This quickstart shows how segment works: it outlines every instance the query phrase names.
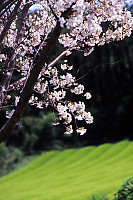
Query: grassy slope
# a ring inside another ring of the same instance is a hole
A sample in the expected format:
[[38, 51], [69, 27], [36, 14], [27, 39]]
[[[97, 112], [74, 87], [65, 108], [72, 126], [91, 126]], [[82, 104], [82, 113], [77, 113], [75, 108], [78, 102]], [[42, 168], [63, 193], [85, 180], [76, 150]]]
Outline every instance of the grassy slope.
[[15, 172], [0, 179], [0, 200], [66, 200], [85, 200], [89, 199], [90, 194], [97, 193], [106, 192], [111, 200], [113, 194], [118, 188], [122, 183], [122, 181], [133, 175], [133, 142], [125, 141], [118, 143], [114, 145], [110, 144], [106, 144], [95, 147], [86, 147], [79, 150], [73, 149], [66, 150], [61, 152], [57, 151], [52, 151], [45, 154], [41, 156], [30, 164], [22, 169]]

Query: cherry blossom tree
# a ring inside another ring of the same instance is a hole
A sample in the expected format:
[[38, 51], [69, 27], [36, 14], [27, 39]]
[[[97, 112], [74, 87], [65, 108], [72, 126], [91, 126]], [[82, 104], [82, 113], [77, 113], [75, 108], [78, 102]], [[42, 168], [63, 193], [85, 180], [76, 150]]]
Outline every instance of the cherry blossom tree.
[[[48, 106], [52, 106], [58, 115], [55, 120], [55, 124], [58, 124], [61, 120], [66, 128], [65, 134], [69, 134], [73, 132], [72, 121], [73, 119], [77, 125], [77, 120], [83, 120], [88, 124], [94, 122], [90, 112], [86, 112], [84, 102], [80, 101], [73, 101], [69, 98], [69, 94], [80, 95], [84, 98], [89, 99], [92, 97], [88, 90], [86, 93], [83, 85], [78, 83], [78, 81], [72, 74], [73, 66], [69, 66], [68, 62], [66, 58], [68, 56], [74, 51], [83, 51], [85, 57], [88, 55], [94, 50], [95, 45], [103, 45], [115, 40], [122, 40], [127, 36], [129, 37], [133, 28], [133, 19], [130, 12], [125, 8], [121, 0], [17, 0], [7, 0], [5, 1], [1, 0], [0, 3], [0, 76], [0, 109], [6, 111], [7, 122], [0, 131], [0, 141], [1, 143], [17, 124], [21, 118], [28, 104], [34, 105], [38, 108], [43, 109]], [[58, 53], [54, 60], [49, 62], [52, 50], [58, 42], [62, 47], [62, 51]], [[76, 125], [76, 131], [81, 135], [87, 131], [84, 127], [79, 127]], [[58, 69], [55, 64], [62, 58], [65, 58]], [[39, 4], [39, 9], [31, 11], [32, 5]], [[13, 80], [14, 73], [19, 73], [18, 80], [14, 81]], [[12, 91], [16, 91], [16, 97], [12, 96]]]

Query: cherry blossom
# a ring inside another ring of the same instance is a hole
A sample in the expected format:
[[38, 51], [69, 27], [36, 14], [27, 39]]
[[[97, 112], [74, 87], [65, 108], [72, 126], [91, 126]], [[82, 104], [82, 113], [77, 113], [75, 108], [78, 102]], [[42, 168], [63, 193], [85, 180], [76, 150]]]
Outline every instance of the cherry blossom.
[[85, 99], [90, 99], [91, 98], [91, 94], [88, 92], [83, 95], [87, 98]]
[[[84, 121], [88, 124], [94, 122], [90, 112], [86, 112], [84, 102], [80, 101], [71, 101], [68, 97], [72, 95], [79, 95], [86, 99], [90, 99], [91, 95], [87, 90], [86, 94], [84, 85], [78, 83], [71, 70], [73, 71], [73, 66], [68, 64], [69, 56], [73, 51], [78, 50], [83, 51], [84, 56], [88, 56], [95, 49], [95, 45], [103, 45], [115, 40], [118, 41], [130, 36], [133, 28], [133, 19], [131, 13], [125, 8], [121, 0], [33, 0], [28, 1], [23, 0], [13, 1], [13, 5], [9, 3], [8, 8], [4, 8], [5, 4], [3, 2], [3, 7], [0, 11], [0, 65], [3, 66], [1, 73], [2, 77], [0, 91], [0, 109], [7, 107], [6, 115], [9, 120], [7, 124], [0, 130], [0, 141], [3, 141], [5, 137], [9, 134], [11, 130], [19, 121], [28, 103], [42, 109], [50, 105], [58, 114], [58, 119], [54, 124], [58, 124], [61, 120], [66, 128], [65, 134], [73, 133], [73, 127], [71, 123], [74, 121]], [[58, 54], [54, 60], [50, 61], [51, 52], [57, 42], [61, 44], [62, 50]], [[83, 135], [87, 130], [83, 127], [77, 127], [77, 134]], [[14, 71], [19, 73], [18, 80], [13, 82], [13, 77]], [[17, 94], [14, 101], [12, 95], [12, 90], [16, 90]], [[56, 63], [60, 60], [61, 62], [60, 67], [57, 68]], [[35, 4], [40, 5], [33, 10]], [[9, 100], [13, 102], [11, 105], [8, 104]], [[64, 62], [62, 61], [64, 56], [65, 58]]]

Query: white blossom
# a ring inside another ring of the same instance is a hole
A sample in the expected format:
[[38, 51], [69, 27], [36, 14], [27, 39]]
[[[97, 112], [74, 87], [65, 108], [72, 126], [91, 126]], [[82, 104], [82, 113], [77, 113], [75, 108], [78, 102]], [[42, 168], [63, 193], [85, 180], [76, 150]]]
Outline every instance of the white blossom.
[[84, 135], [85, 132], [86, 134], [87, 129], [84, 129], [84, 127], [81, 127], [76, 130], [78, 134], [79, 133], [80, 135]]
[[83, 95], [87, 98], [85, 99], [90, 99], [91, 98], [91, 94], [88, 92]]
[[73, 133], [73, 130], [72, 125], [66, 127], [66, 132], [63, 134], [69, 134]]
[[10, 119], [14, 113], [16, 111], [13, 109], [10, 111], [12, 112], [6, 111], [6, 118]]
[[15, 105], [16, 107], [19, 101], [20, 97], [16, 96], [15, 99]]

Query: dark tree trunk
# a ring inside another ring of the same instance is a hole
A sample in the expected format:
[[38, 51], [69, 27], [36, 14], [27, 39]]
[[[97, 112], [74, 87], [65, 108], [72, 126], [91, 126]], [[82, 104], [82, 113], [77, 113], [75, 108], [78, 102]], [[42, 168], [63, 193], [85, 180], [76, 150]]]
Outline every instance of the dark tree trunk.
[[[28, 104], [30, 98], [32, 94], [33, 89], [39, 75], [49, 56], [54, 46], [58, 39], [63, 28], [61, 27], [59, 22], [57, 22], [56, 26], [51, 35], [47, 44], [45, 48], [42, 52], [35, 64], [31, 71], [24, 88], [21, 94], [19, 103], [18, 104], [14, 113], [7, 123], [4, 125], [0, 132], [0, 143], [3, 141], [19, 121], [21, 118]], [[73, 3], [67, 10], [62, 13], [62, 17], [63, 17], [66, 19], [68, 16], [72, 14], [72, 9]]]

